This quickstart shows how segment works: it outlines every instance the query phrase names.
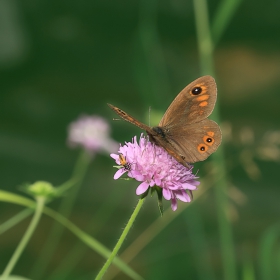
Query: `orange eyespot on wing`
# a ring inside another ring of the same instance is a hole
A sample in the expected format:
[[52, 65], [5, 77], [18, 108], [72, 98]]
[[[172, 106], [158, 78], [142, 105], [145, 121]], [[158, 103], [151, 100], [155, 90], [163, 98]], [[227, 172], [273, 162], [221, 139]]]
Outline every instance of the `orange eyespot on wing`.
[[215, 141], [213, 137], [208, 136], [204, 136], [203, 139], [203, 141], [206, 145], [211, 146], [213, 145]]
[[205, 94], [207, 91], [207, 87], [206, 85], [202, 83], [199, 83], [197, 84], [189, 91], [190, 95], [194, 96], [201, 95]]
[[198, 152], [201, 154], [203, 154], [207, 152], [209, 147], [207, 145], [203, 144], [199, 144], [197, 147]]

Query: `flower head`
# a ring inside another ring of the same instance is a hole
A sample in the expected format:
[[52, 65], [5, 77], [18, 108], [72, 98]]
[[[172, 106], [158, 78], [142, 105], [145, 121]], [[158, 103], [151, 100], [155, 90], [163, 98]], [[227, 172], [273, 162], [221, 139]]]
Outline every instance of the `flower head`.
[[68, 142], [71, 147], [81, 146], [92, 153], [100, 151], [104, 151], [111, 152], [117, 151], [119, 145], [115, 141], [110, 138], [110, 127], [107, 121], [101, 117], [93, 115], [92, 116], [84, 115], [75, 121], [71, 123], [68, 128]]
[[119, 148], [118, 154], [111, 154], [111, 157], [122, 167], [114, 174], [114, 179], [117, 179], [125, 173], [127, 173], [128, 177], [133, 178], [141, 183], [136, 190], [136, 194], [139, 195], [143, 194], [150, 188], [157, 187], [161, 188], [163, 197], [167, 200], [171, 200], [171, 207], [174, 212], [177, 208], [177, 199], [178, 199], [184, 202], [191, 202], [191, 194], [193, 190], [196, 190], [200, 182], [196, 180], [198, 178], [192, 172], [192, 167], [188, 168], [179, 163], [162, 148], [148, 141], [148, 139], [141, 135], [138, 145], [136, 135], [132, 141], [133, 142], [128, 142]]

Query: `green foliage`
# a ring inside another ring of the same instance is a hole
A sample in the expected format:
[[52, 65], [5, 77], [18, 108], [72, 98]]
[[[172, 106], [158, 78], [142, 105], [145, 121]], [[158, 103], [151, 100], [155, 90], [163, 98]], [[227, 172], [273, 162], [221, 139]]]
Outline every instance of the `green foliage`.
[[[77, 154], [66, 147], [66, 126], [81, 113], [104, 115], [110, 120], [113, 116], [105, 104], [112, 102], [146, 123], [156, 124], [174, 97], [187, 83], [204, 74], [214, 74], [218, 87], [218, 105], [214, 113], [215, 119], [222, 125], [223, 145], [208, 161], [194, 165], [202, 182], [190, 205], [181, 204], [175, 213], [159, 198], [161, 213], [165, 207], [164, 216], [159, 217], [153, 199], [147, 200], [114, 263], [105, 275], [105, 279], [118, 279], [142, 277], [146, 279], [205, 279], [205, 274], [211, 279], [279, 279], [279, 184], [278, 171], [280, 158], [279, 113], [279, 48], [279, 3], [275, 1], [230, 0], [220, 1], [138, 1], [129, 3], [96, 1], [21, 1], [0, 1], [1, 28], [0, 33], [0, 55], [1, 89], [0, 116], [1, 126], [0, 139], [1, 201], [0, 234], [1, 239], [0, 274], [4, 270], [36, 210], [36, 201], [17, 194], [17, 186], [25, 182], [38, 182], [30, 186], [33, 197], [48, 195], [48, 206], [11, 275], [23, 275], [30, 279], [63, 280], [95, 278], [117, 241], [136, 203], [135, 188], [137, 183], [130, 180], [113, 181], [112, 159], [97, 154], [92, 158], [85, 154], [80, 155], [73, 170]], [[123, 123], [111, 121], [113, 136], [120, 143], [140, 133], [138, 129]]]

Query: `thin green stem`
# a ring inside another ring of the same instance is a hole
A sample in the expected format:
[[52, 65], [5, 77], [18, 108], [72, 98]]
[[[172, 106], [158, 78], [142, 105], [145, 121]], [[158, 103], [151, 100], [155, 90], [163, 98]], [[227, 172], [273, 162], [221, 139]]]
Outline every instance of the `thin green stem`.
[[[159, 217], [147, 228], [124, 250], [120, 256], [122, 260], [128, 263], [132, 261], [139, 253], [144, 248], [153, 240], [171, 223], [182, 213], [188, 208], [195, 204], [198, 199], [211, 188], [211, 183], [209, 185], [210, 177], [208, 181], [207, 177], [205, 180], [209, 183], [207, 185], [202, 183], [199, 191], [195, 195], [195, 200], [191, 203], [182, 203], [178, 209], [175, 212], [170, 208], [165, 211], [163, 217]], [[120, 272], [115, 267], [110, 270], [106, 276], [106, 279], [113, 279]]]
[[213, 56], [213, 45], [211, 37], [209, 24], [207, 4], [207, 0], [193, 0], [196, 26], [198, 45], [200, 59], [201, 75], [214, 75]]
[[[255, 271], [254, 267], [253, 260], [246, 247], [244, 245], [242, 252], [242, 275], [240, 279], [245, 280], [256, 280]], [[261, 278], [264, 279], [273, 279], [271, 278]]]
[[144, 202], [145, 198], [141, 198], [138, 203], [131, 216], [122, 234], [121, 235], [119, 240], [115, 246], [110, 256], [98, 274], [95, 279], [96, 280], [102, 279], [103, 275], [104, 275], [114, 259], [122, 245], [125, 239], [135, 220]]
[[[119, 204], [120, 200], [123, 196], [123, 192], [116, 188], [112, 190], [106, 200], [102, 205], [93, 215], [90, 222], [88, 224], [86, 231], [91, 233], [92, 235], [99, 231], [104, 225], [112, 215], [115, 209], [117, 204]], [[78, 240], [74, 246], [68, 253], [65, 257], [52, 272], [48, 277], [49, 280], [54, 279], [58, 275], [63, 275], [64, 279], [68, 279], [68, 278], [79, 262], [85, 254], [85, 253], [88, 248]]]
[[230, 21], [237, 9], [241, 3], [242, 0], [222, 0], [224, 1], [220, 1], [220, 4], [214, 17], [211, 30], [212, 30], [212, 35], [213, 41], [216, 45], [217, 44], [229, 24]]
[[[197, 275], [197, 279], [203, 280], [207, 279], [208, 280], [215, 280], [214, 270], [213, 272], [213, 266], [211, 266], [211, 258], [209, 252], [210, 252], [209, 247], [208, 240], [205, 233], [204, 222], [201, 215], [200, 210], [200, 206], [194, 203], [192, 207], [185, 214], [185, 218], [188, 229], [188, 234], [189, 236], [187, 244], [188, 248], [190, 245], [193, 249], [193, 256], [194, 256], [193, 260], [196, 267]], [[203, 262], [203, 269], [201, 269], [201, 265]]]
[[278, 239], [279, 241], [280, 229], [280, 224], [275, 224], [275, 225], [269, 228], [263, 235], [261, 239], [259, 253], [259, 265], [258, 267], [260, 271], [261, 279], [276, 279], [275, 277], [273, 268], [275, 257], [273, 253], [275, 249], [277, 242]]
[[20, 212], [2, 224], [0, 226], [0, 234], [4, 234], [3, 233], [11, 228], [17, 224], [30, 215], [34, 212], [32, 209], [24, 209], [24, 210]]
[[169, 78], [164, 55], [163, 46], [161, 42], [157, 28], [157, 17], [159, 1], [141, 0], [139, 3], [139, 8], [138, 33], [135, 39], [135, 50], [137, 54], [135, 57], [134, 70], [135, 68], [135, 75], [141, 95], [145, 102], [154, 106], [159, 106], [163, 100], [167, 99], [171, 90]]
[[2, 275], [1, 280], [6, 280], [12, 271], [22, 253], [31, 237], [41, 217], [44, 206], [45, 201], [45, 197], [40, 197], [40, 196], [36, 198], [37, 203], [35, 212], [30, 224], [20, 242], [9, 262], [6, 267]]
[[[69, 216], [81, 185], [82, 181], [84, 177], [90, 162], [91, 158], [89, 154], [84, 151], [82, 151], [78, 159], [74, 169], [73, 174], [70, 180], [69, 180], [60, 187], [63, 191], [71, 187], [68, 194], [62, 201], [58, 212], [67, 217]], [[42, 276], [50, 261], [56, 249], [63, 232], [63, 228], [59, 223], [54, 223], [51, 229], [51, 231], [45, 244], [42, 250], [41, 257], [34, 266], [31, 274], [31, 278], [38, 279]]]
[[59, 195], [65, 192], [69, 189], [73, 187], [78, 181], [78, 178], [77, 177], [73, 177], [71, 178], [67, 181], [61, 185], [57, 187], [58, 192], [58, 196]]
[[[229, 205], [227, 194], [226, 166], [224, 156], [223, 147], [221, 146], [216, 153], [213, 154], [212, 158], [215, 168], [215, 173], [216, 187], [215, 187], [217, 206], [217, 211], [219, 226], [221, 245], [221, 250], [223, 263], [224, 275], [223, 279], [228, 280], [233, 280], [237, 279], [236, 272], [233, 238], [231, 226], [229, 219], [226, 213]], [[194, 0], [194, 7], [196, 22], [199, 52], [200, 56], [201, 71], [202, 75], [207, 74], [214, 75], [213, 51], [213, 45], [208, 16], [207, 0]], [[215, 120], [219, 122], [219, 115], [218, 110], [215, 110], [212, 115]], [[218, 108], [218, 101], [216, 104], [216, 108]], [[217, 174], [221, 174], [218, 178]]]
[[228, 187], [226, 179], [225, 179], [226, 173], [224, 162], [224, 158], [222, 152], [213, 155], [213, 160], [216, 168], [218, 172], [225, 175], [221, 178], [216, 180], [216, 187], [215, 189], [217, 205], [217, 210], [219, 226], [221, 247], [224, 272], [224, 276], [223, 279], [228, 280], [233, 280], [237, 279], [236, 272], [235, 255], [234, 250], [233, 235], [230, 221], [228, 216], [227, 211], [229, 207], [229, 203], [227, 194], [228, 192]]
[[[110, 254], [111, 254], [110, 250], [103, 245], [98, 241], [80, 229], [74, 224], [59, 213], [49, 208], [45, 207], [44, 209], [44, 213], [51, 217], [60, 223], [64, 226], [79, 238], [82, 242], [105, 258], [109, 258]], [[117, 257], [113, 260], [113, 261], [115, 265], [119, 267], [123, 272], [133, 279], [137, 279], [141, 280], [143, 278], [130, 268], [127, 264]]]
[[[80, 229], [74, 224], [59, 213], [45, 206], [43, 210], [45, 214], [54, 219], [65, 227], [70, 231], [80, 240], [90, 248], [105, 258], [109, 258], [111, 251], [91, 236]], [[34, 209], [36, 207], [36, 203], [32, 200], [19, 195], [14, 194], [0, 189], [0, 201], [17, 204]], [[126, 274], [133, 279], [144, 279], [132, 269], [123, 261], [120, 258], [116, 257], [112, 262], [117, 266]]]

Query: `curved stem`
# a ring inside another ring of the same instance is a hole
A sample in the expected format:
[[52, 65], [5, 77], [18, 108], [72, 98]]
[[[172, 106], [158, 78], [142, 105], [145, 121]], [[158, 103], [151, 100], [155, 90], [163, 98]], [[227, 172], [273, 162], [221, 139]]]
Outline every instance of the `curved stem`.
[[[105, 258], [109, 258], [111, 251], [91, 236], [77, 227], [77, 226], [70, 221], [59, 213], [45, 206], [43, 210], [45, 214], [54, 219], [63, 225], [86, 245], [93, 250]], [[34, 201], [26, 198], [22, 196], [10, 193], [11, 192], [4, 191], [0, 189], [0, 201], [2, 201], [15, 204], [20, 205], [34, 209], [36, 205]], [[118, 257], [114, 257], [116, 258], [112, 261], [115, 265], [132, 279], [144, 279], [133, 270], [124, 262]], [[37, 278], [31, 278], [34, 279], [39, 279]]]
[[125, 239], [135, 220], [142, 206], [145, 199], [146, 198], [141, 198], [138, 203], [129, 220], [120, 238], [112, 252], [110, 256], [98, 274], [95, 279], [96, 280], [102, 279], [103, 276], [111, 264], [118, 252]]
[[24, 219], [26, 218], [34, 212], [34, 210], [32, 209], [24, 209], [24, 210], [20, 212], [2, 224], [0, 226], [0, 234], [4, 234], [3, 233], [11, 228], [16, 225]]
[[3, 280], [7, 279], [14, 267], [22, 253], [31, 237], [36, 228], [37, 225], [39, 221], [44, 207], [45, 199], [44, 197], [37, 197], [36, 200], [37, 200], [36, 209], [33, 217], [30, 224], [20, 242], [9, 262], [6, 267], [2, 275], [1, 280]]
[[[62, 201], [58, 212], [66, 217], [70, 215], [72, 208], [83, 180], [91, 160], [91, 156], [84, 151], [81, 151], [80, 155], [75, 166], [71, 179], [59, 187], [59, 191], [62, 192], [67, 191], [65, 190], [70, 189], [68, 194]], [[51, 228], [46, 243], [45, 243], [40, 256], [34, 266], [31, 272], [31, 278], [37, 279], [41, 277], [44, 273], [57, 247], [62, 235], [64, 229], [59, 223], [54, 223]]]

